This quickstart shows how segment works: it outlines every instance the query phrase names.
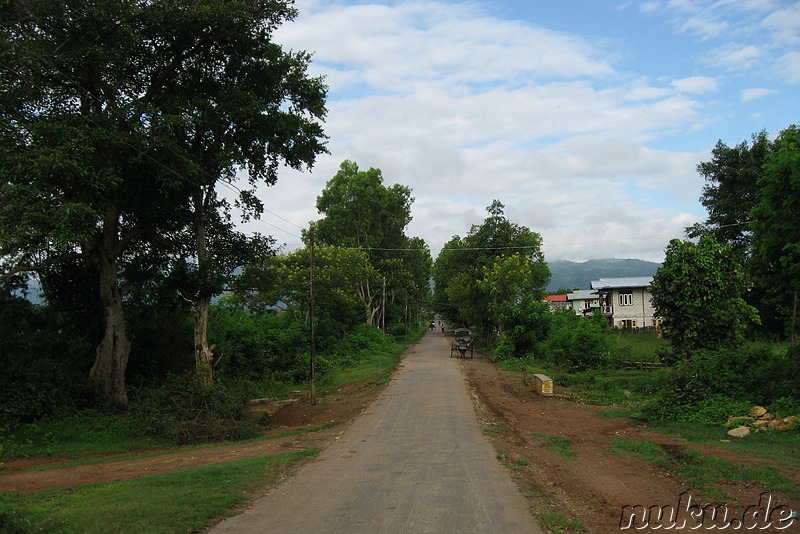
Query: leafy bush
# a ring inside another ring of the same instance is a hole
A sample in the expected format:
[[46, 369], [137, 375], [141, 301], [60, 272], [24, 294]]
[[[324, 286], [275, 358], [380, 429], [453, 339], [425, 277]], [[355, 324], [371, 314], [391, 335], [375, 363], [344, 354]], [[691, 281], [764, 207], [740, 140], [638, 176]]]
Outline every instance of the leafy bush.
[[498, 344], [493, 353], [494, 360], [501, 361], [513, 358], [525, 358], [538, 357], [542, 351], [542, 342], [547, 339], [550, 334], [553, 317], [549, 309], [549, 305], [531, 298], [525, 298], [515, 306], [511, 307], [501, 318], [505, 326], [505, 330], [500, 337]]
[[220, 374], [230, 378], [254, 380], [260, 380], [267, 376], [283, 382], [300, 382], [308, 379], [309, 369], [310, 339], [307, 324], [287, 313], [278, 315], [273, 312], [252, 314], [240, 308], [220, 305], [212, 307], [209, 324], [209, 342], [216, 345], [214, 351], [218, 357]]
[[549, 343], [550, 350], [554, 358], [553, 362], [563, 368], [575, 371], [613, 367], [618, 364], [618, 358], [615, 352], [613, 340], [609, 337], [607, 328], [603, 323], [591, 318], [577, 317], [573, 312], [562, 314], [560, 323], [550, 338]]
[[722, 349], [702, 352], [687, 360], [679, 362], [657, 398], [647, 404], [642, 411], [647, 416], [665, 420], [714, 422], [723, 420], [729, 415], [746, 413], [753, 405], [767, 405], [782, 398], [778, 406], [790, 407], [798, 395], [794, 386], [796, 379], [791, 372], [791, 365], [785, 351], [777, 351], [765, 346], [755, 345], [738, 349]]
[[93, 392], [88, 382], [88, 370], [94, 356], [93, 348], [80, 334], [67, 325], [58, 324], [57, 317], [45, 308], [36, 306], [21, 298], [4, 294], [0, 286], [0, 353], [2, 357], [3, 371], [0, 375], [0, 426], [31, 422], [53, 415], [65, 407], [81, 406], [92, 400]]
[[247, 392], [219, 381], [207, 387], [194, 381], [185, 376], [173, 376], [163, 386], [142, 391], [130, 408], [138, 426], [143, 433], [177, 445], [215, 441], [248, 439], [257, 436], [258, 426], [244, 418], [243, 409], [249, 398]]
[[767, 405], [768, 411], [776, 416], [786, 417], [794, 415], [800, 415], [800, 398], [796, 397], [780, 397]]
[[384, 336], [382, 332], [374, 326], [362, 323], [354, 328], [354, 330], [335, 343], [329, 350], [322, 354], [320, 359], [329, 367], [347, 367], [372, 356], [377, 352], [390, 348], [394, 343], [391, 336]]

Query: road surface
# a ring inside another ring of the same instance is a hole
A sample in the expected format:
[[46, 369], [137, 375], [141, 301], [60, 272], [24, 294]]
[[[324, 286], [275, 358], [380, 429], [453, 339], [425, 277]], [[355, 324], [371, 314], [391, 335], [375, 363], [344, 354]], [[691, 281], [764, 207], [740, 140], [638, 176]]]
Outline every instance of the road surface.
[[449, 358], [449, 342], [439, 330], [429, 330], [420, 342], [410, 348], [397, 373], [382, 394], [350, 426], [336, 442], [241, 514], [223, 521], [210, 531], [216, 534], [231, 533], [444, 533], [448, 532], [505, 534], [518, 533], [543, 533], [532, 516], [527, 502], [514, 485], [507, 470], [498, 463], [495, 451], [481, 433], [467, 388], [456, 358]]

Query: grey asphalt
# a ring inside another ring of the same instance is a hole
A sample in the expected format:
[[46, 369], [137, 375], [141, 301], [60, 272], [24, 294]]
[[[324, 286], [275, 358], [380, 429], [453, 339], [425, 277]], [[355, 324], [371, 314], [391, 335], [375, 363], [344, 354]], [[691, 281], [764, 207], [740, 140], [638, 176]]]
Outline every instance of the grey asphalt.
[[481, 432], [468, 390], [456, 358], [449, 358], [449, 342], [439, 330], [429, 330], [420, 342], [410, 348], [397, 373], [384, 391], [347, 429], [336, 442], [241, 514], [221, 522], [210, 532], [217, 533], [456, 533], [543, 533], [532, 517], [529, 506], [512, 481], [509, 472], [498, 463], [494, 449]]

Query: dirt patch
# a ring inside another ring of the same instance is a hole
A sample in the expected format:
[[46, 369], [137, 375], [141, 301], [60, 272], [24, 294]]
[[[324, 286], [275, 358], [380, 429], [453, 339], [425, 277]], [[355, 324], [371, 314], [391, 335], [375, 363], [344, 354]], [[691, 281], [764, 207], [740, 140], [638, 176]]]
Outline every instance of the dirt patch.
[[[600, 408], [583, 405], [556, 397], [541, 397], [524, 384], [521, 376], [501, 371], [487, 358], [459, 360], [476, 401], [484, 429], [503, 460], [513, 472], [513, 476], [522, 491], [532, 498], [534, 507], [544, 512], [558, 512], [575, 519], [589, 532], [601, 534], [619, 531], [623, 507], [641, 505], [645, 507], [672, 505], [677, 507], [680, 495], [689, 492], [695, 503], [703, 505], [713, 503], [713, 499], [696, 491], [690, 491], [685, 482], [653, 464], [632, 455], [622, 455], [609, 450], [615, 438], [654, 442], [674, 457], [683, 457], [687, 448], [741, 462], [775, 464], [764, 459], [744, 458], [740, 454], [709, 446], [699, 446], [674, 438], [651, 432], [644, 426], [627, 419], [604, 418], [598, 415]], [[737, 499], [737, 504], [727, 506], [730, 518], [740, 517], [748, 506], [758, 504], [762, 489], [751, 483], [727, 482], [724, 489]], [[563, 438], [570, 440], [568, 449], [560, 450], [552, 444]], [[772, 504], [787, 504], [797, 511], [800, 501], [776, 500]], [[761, 532], [788, 532], [765, 529]]]

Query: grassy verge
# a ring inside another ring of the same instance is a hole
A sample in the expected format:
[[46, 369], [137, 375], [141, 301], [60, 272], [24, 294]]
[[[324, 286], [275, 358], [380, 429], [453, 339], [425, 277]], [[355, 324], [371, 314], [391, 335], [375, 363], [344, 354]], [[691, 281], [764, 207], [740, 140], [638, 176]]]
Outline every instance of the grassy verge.
[[731, 438], [726, 435], [726, 429], [720, 424], [686, 422], [652, 421], [648, 425], [658, 432], [679, 436], [691, 442], [711, 445], [733, 451], [773, 460], [778, 463], [789, 466], [800, 467], [800, 431], [772, 431], [755, 433], [745, 438]]
[[733, 502], [734, 498], [724, 489], [724, 482], [746, 482], [757, 484], [765, 491], [782, 493], [791, 498], [800, 498], [800, 488], [781, 472], [768, 466], [762, 465], [754, 466], [729, 461], [710, 455], [705, 455], [681, 446], [663, 447], [649, 442], [617, 439], [612, 442], [611, 449], [620, 454], [634, 454], [682, 478], [690, 489], [698, 489], [719, 502]]
[[577, 454], [571, 447], [572, 443], [569, 438], [558, 436], [547, 435], [539, 433], [531, 432], [530, 436], [537, 440], [547, 449], [557, 453], [565, 458], [574, 458]]
[[96, 484], [66, 489], [40, 491], [29, 494], [0, 494], [0, 527], [4, 527], [6, 532], [51, 532], [76, 533], [83, 532], [150, 533], [199, 531], [212, 519], [231, 515], [231, 510], [247, 501], [250, 492], [273, 483], [296, 463], [317, 453], [313, 449], [296, 452], [215, 464], [178, 472], [107, 484]]
[[552, 534], [580, 534], [586, 531], [575, 519], [571, 519], [562, 513], [554, 512], [544, 512], [536, 515], [540, 525], [548, 532]]

